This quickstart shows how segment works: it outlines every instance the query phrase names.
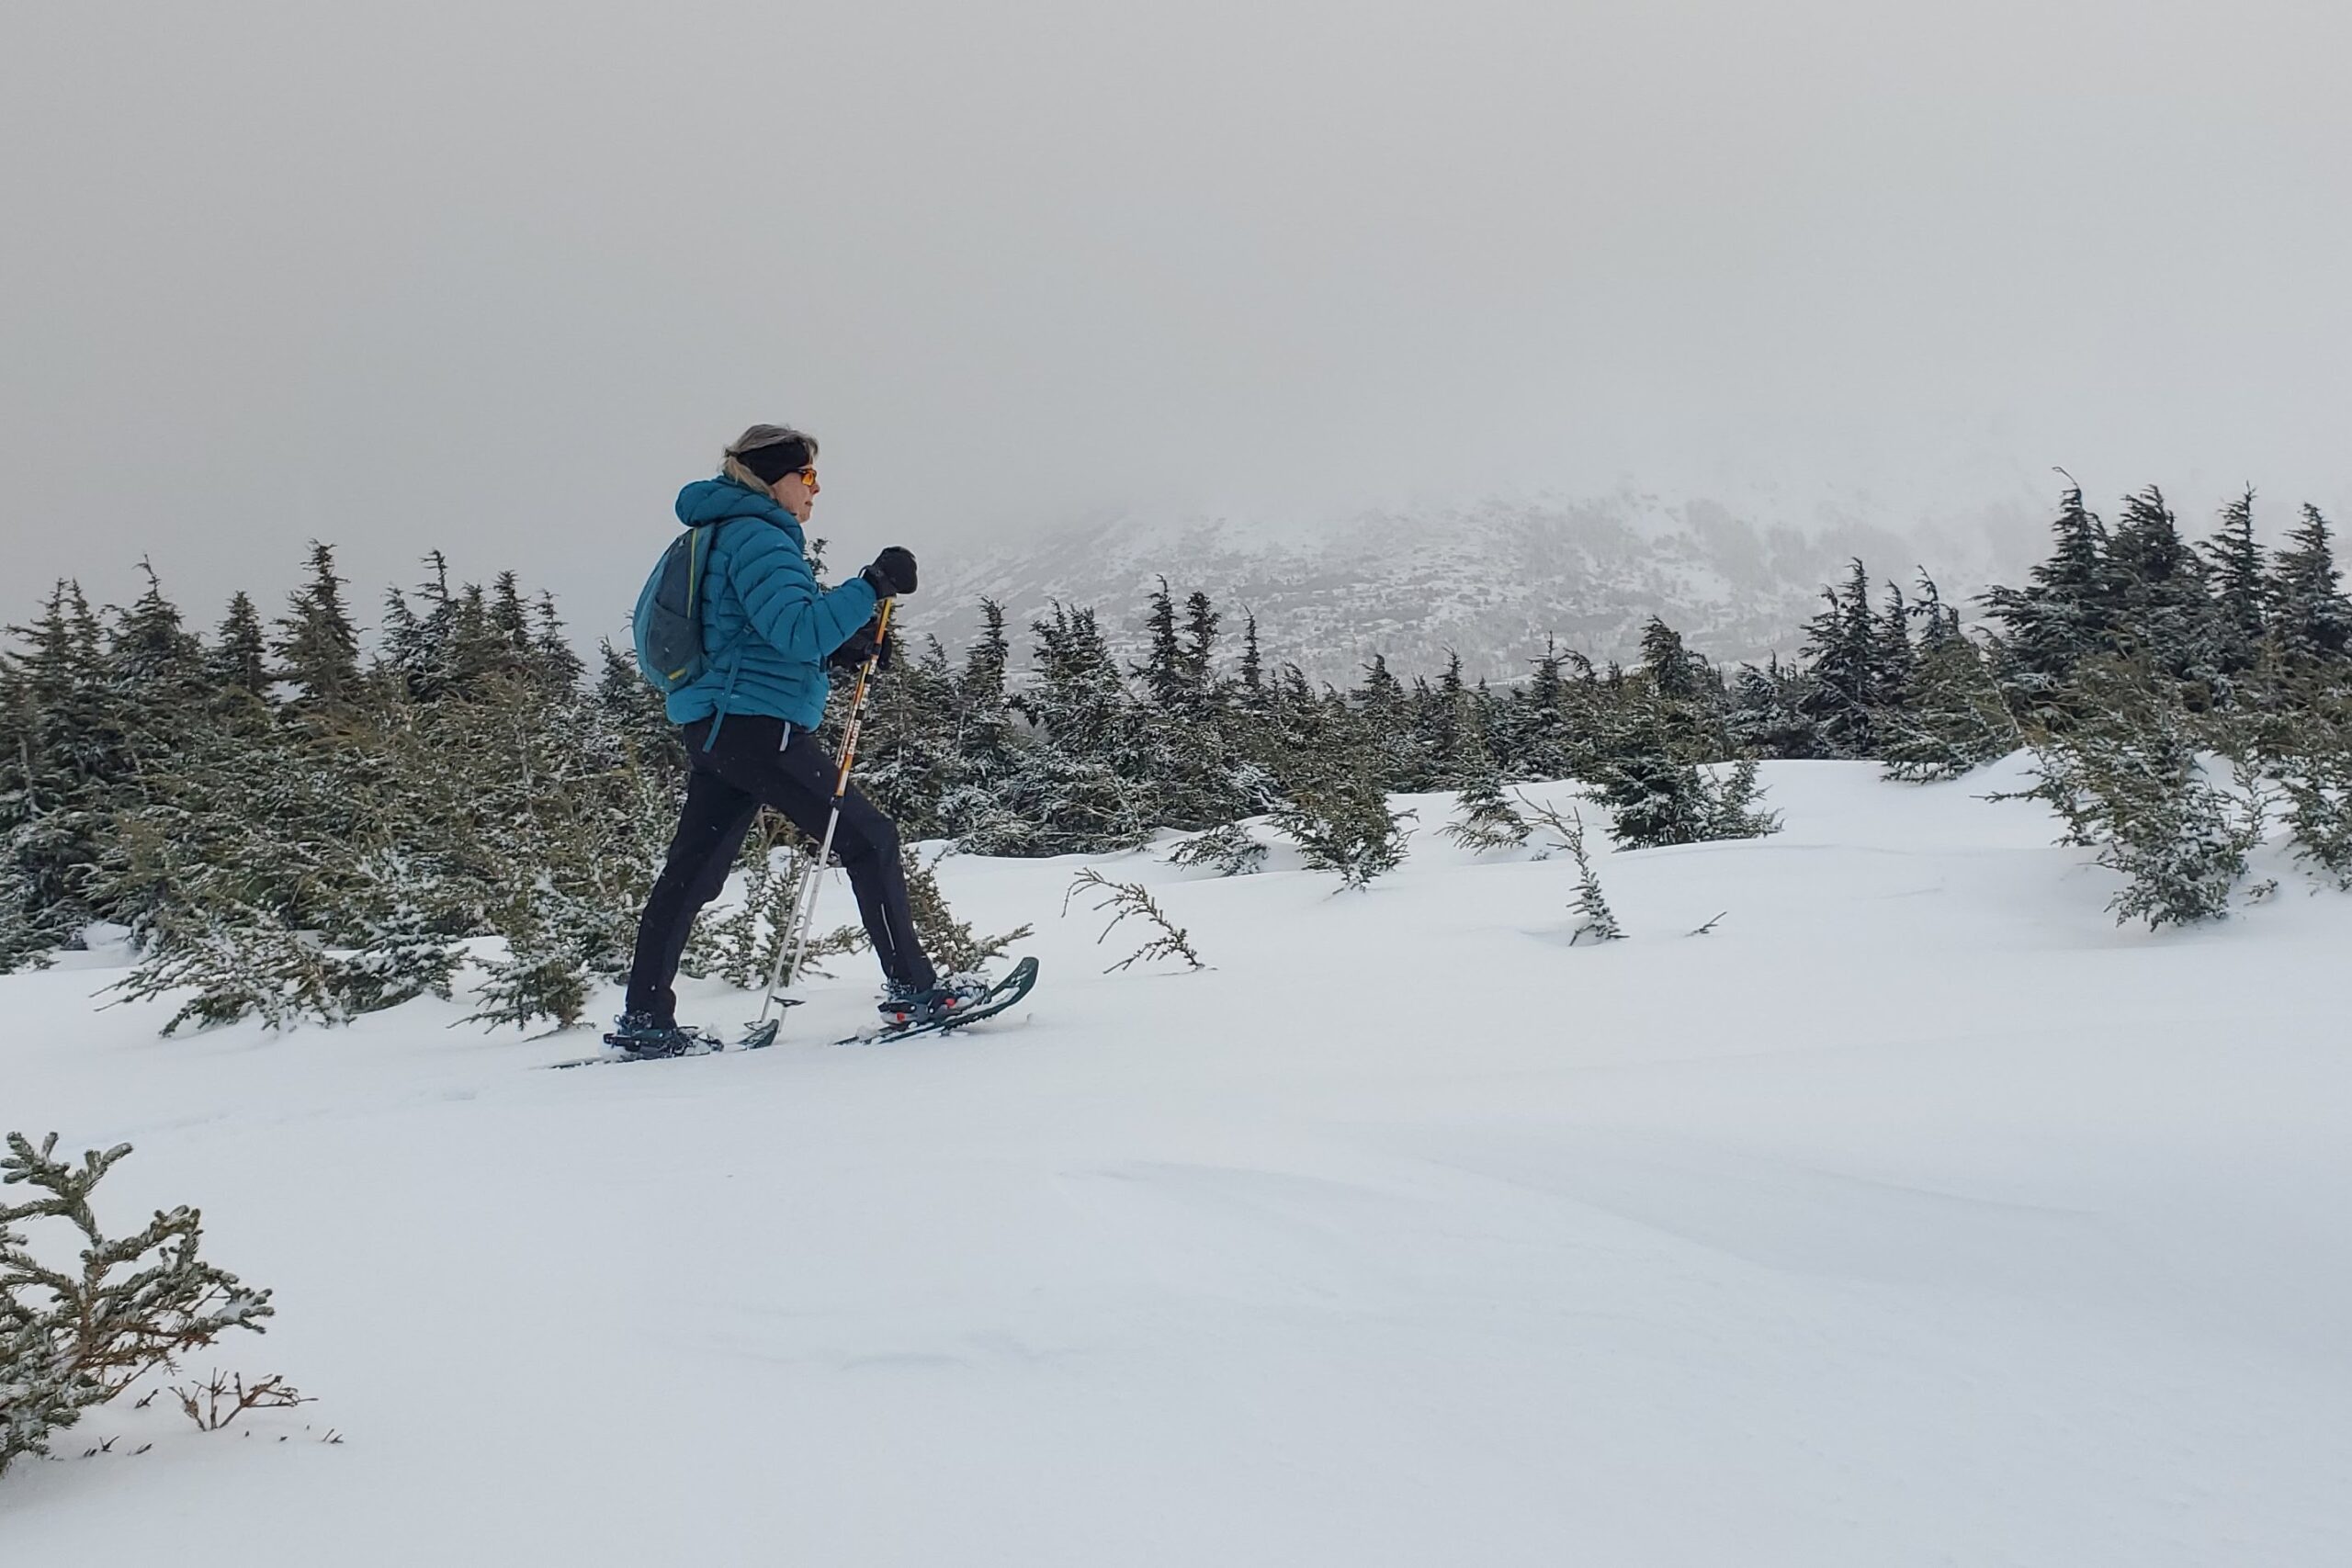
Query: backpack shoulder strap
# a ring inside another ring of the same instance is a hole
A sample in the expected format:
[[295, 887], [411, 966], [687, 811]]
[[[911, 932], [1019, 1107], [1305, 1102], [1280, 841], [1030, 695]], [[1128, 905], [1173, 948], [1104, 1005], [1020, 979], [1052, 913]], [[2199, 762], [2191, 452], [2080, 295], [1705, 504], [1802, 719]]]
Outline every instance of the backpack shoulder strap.
[[[721, 531], [728, 523], [740, 520], [734, 517], [726, 517], [704, 524], [692, 525], [696, 529], [707, 527], [710, 531], [709, 538], [703, 553], [704, 558], [696, 578], [695, 589], [698, 616], [707, 609], [707, 597], [704, 592], [703, 584], [707, 576]], [[739, 662], [744, 634], [748, 629], [748, 618], [745, 626], [741, 628], [728, 645]], [[731, 692], [732, 681], [730, 673], [729, 688]]]

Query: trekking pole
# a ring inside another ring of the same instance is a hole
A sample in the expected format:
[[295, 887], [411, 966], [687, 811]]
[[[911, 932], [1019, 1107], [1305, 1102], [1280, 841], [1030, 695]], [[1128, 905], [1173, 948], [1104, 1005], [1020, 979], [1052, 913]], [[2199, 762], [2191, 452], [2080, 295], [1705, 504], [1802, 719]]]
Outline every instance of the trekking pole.
[[896, 600], [884, 599], [878, 611], [874, 649], [861, 667], [843, 735], [842, 753], [823, 837], [814, 858], [805, 864], [797, 884], [793, 907], [794, 933], [788, 942], [780, 939], [758, 1019], [744, 1036], [747, 1047], [771, 1044], [780, 1028], [780, 1020], [771, 1022], [768, 1016], [776, 1000], [777, 987], [786, 970], [786, 949], [791, 950], [790, 974], [796, 984], [813, 925], [816, 899], [847, 789], [861, 728], [863, 706], [870, 681], [876, 669]]

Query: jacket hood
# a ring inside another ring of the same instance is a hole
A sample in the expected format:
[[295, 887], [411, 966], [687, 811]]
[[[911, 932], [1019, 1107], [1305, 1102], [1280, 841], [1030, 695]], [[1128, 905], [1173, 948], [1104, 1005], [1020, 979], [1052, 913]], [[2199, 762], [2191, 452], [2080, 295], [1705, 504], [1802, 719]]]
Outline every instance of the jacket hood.
[[711, 478], [690, 482], [680, 491], [674, 508], [681, 525], [689, 526], [755, 516], [790, 530], [797, 539], [801, 534], [796, 520], [772, 498], [728, 478]]

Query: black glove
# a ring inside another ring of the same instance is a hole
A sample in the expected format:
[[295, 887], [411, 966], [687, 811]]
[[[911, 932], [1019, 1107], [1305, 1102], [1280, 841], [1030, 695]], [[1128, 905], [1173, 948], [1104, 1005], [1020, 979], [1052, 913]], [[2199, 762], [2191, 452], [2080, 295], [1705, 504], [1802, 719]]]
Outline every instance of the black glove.
[[892, 664], [894, 640], [882, 634], [878, 615], [854, 633], [827, 658], [828, 664], [838, 669], [854, 669], [862, 667], [869, 657], [875, 658], [877, 670], [888, 670]]
[[902, 547], [891, 546], [883, 549], [873, 563], [863, 570], [860, 575], [873, 587], [878, 598], [888, 598], [914, 593], [917, 588], [917, 566], [913, 554]]

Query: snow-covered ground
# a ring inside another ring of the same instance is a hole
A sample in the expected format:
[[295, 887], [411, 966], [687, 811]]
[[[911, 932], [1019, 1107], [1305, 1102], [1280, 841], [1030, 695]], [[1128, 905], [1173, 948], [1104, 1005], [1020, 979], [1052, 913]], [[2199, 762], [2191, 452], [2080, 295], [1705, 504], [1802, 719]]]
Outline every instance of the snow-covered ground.
[[[155, 1038], [166, 1004], [93, 1010], [89, 966], [0, 980], [0, 1124], [138, 1150], [98, 1191], [118, 1222], [182, 1200], [204, 1207], [210, 1256], [277, 1292], [277, 1325], [196, 1363], [287, 1374], [319, 1403], [207, 1437], [173, 1413], [107, 1408], [0, 1484], [0, 1560], [11, 1564], [1066, 1564], [2334, 1565], [2352, 1562], [2352, 1066], [2343, 997], [2352, 901], [2274, 863], [2282, 892], [2217, 929], [2153, 936], [2109, 923], [2109, 884], [2033, 806], [1976, 799], [2009, 773], [1906, 789], [1856, 765], [1781, 764], [1765, 769], [1780, 837], [1598, 859], [1629, 942], [1571, 949], [1567, 861], [1466, 856], [1436, 839], [1447, 803], [1426, 799], [1411, 861], [1363, 895], [1289, 867], [1224, 882], [1135, 856], [1093, 863], [1148, 884], [1215, 969], [1101, 975], [1135, 943], [1059, 902], [1077, 863], [949, 862], [942, 875], [959, 913], [987, 931], [1035, 919], [1045, 980], [1025, 1008], [981, 1034], [873, 1048], [827, 1045], [867, 1008], [866, 959], [846, 961], [767, 1054], [551, 1074], [594, 1035], [490, 1040], [429, 1002], [338, 1030]], [[746, 1002], [713, 985], [688, 988], [687, 1020], [733, 1027]]]

